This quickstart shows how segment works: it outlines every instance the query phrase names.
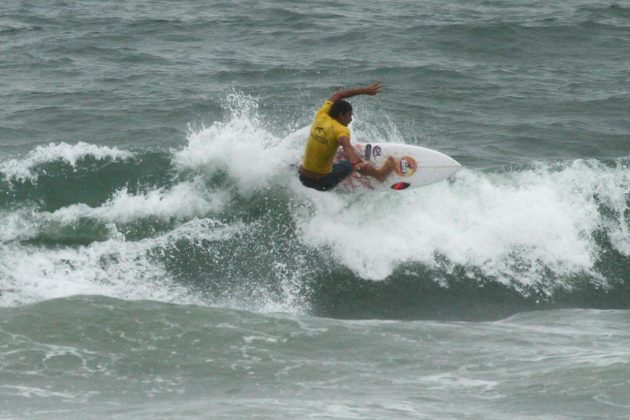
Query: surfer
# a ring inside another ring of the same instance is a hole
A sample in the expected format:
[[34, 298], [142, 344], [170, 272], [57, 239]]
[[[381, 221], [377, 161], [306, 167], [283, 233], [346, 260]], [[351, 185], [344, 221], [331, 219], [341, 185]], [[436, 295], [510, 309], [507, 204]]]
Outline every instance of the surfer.
[[[363, 162], [350, 143], [350, 132], [348, 126], [352, 120], [352, 105], [343, 99], [359, 95], [375, 95], [382, 90], [382, 83], [374, 83], [369, 86], [354, 88], [338, 91], [325, 101], [323, 106], [317, 111], [305, 148], [305, 156], [299, 171], [299, 179], [304, 186], [321, 191], [330, 190], [351, 174], [353, 170], [367, 176], [373, 177], [381, 182], [391, 173], [395, 166], [395, 161], [391, 156], [382, 167], [378, 168], [369, 163]], [[340, 145], [347, 160], [332, 163]]]

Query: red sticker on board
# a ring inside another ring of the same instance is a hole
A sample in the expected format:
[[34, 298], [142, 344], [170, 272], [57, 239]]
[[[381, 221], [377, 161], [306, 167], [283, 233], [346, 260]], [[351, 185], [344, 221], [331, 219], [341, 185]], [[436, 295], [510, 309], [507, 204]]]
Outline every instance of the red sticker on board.
[[391, 185], [391, 189], [397, 190], [401, 190], [405, 189], [410, 186], [410, 183], [404, 182], [398, 182]]

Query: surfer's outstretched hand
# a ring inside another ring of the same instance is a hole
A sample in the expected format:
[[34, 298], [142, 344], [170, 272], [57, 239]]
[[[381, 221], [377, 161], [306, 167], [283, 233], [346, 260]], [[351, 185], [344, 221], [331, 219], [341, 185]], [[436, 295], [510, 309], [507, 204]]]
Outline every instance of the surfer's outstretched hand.
[[372, 84], [365, 87], [365, 94], [370, 95], [375, 95], [383, 90], [383, 86], [381, 82], [376, 82]]
[[372, 96], [382, 91], [383, 87], [382, 83], [376, 82], [364, 87], [359, 87], [341, 90], [335, 93], [330, 96], [329, 101], [334, 103], [338, 100], [352, 97], [363, 94]]

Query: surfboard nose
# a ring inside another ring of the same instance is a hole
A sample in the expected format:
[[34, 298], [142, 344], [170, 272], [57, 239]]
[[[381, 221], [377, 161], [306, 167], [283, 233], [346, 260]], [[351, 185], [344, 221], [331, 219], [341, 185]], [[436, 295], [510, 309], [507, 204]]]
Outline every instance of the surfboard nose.
[[451, 157], [447, 155], [443, 155], [444, 157], [445, 162], [448, 162], [449, 164], [448, 166], [458, 167], [456, 168], [459, 169], [463, 166], [460, 163]]

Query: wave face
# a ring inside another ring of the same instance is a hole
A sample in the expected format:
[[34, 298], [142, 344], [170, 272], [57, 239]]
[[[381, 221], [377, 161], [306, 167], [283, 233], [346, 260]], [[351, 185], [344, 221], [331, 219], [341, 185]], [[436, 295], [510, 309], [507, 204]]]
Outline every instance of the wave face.
[[[0, 7], [4, 17], [0, 22], [0, 99], [0, 306], [17, 306], [81, 294], [222, 306], [257, 311], [284, 311], [347, 318], [408, 318], [495, 319], [526, 309], [563, 307], [628, 308], [629, 251], [628, 212], [630, 133], [627, 116], [630, 100], [627, 90], [630, 9], [622, 4], [597, 4], [584, 0], [516, 5], [500, 2], [379, 2], [297, 4], [288, 1], [231, 3], [189, 0], [167, 7], [147, 7], [146, 2], [63, 4], [63, 9], [9, 2]], [[335, 89], [382, 80], [386, 90], [375, 98], [354, 97], [353, 139], [416, 144], [439, 150], [463, 163], [466, 168], [450, 181], [403, 194], [322, 195], [303, 189], [296, 180], [294, 166], [303, 149], [304, 130], [318, 105]]]
[[[302, 151], [305, 128], [278, 137], [264, 124], [256, 101], [247, 95], [232, 92], [224, 102], [227, 117], [208, 126], [189, 129], [186, 146], [163, 151], [132, 150], [81, 143], [39, 146], [21, 157], [4, 160], [0, 165], [0, 248], [1, 305], [12, 306], [81, 294], [95, 294], [127, 299], [152, 299], [168, 302], [205, 304], [261, 311], [284, 311], [340, 317], [483, 319], [501, 317], [524, 309], [578, 306], [602, 308], [628, 308], [626, 279], [630, 278], [629, 200], [630, 162], [627, 158], [534, 162], [528, 165], [510, 165], [488, 169], [463, 168], [452, 180], [405, 193], [324, 194], [304, 189], [297, 181], [293, 164]], [[378, 128], [363, 120], [355, 130], [355, 136], [369, 138]], [[385, 141], [401, 141], [395, 129]]]

